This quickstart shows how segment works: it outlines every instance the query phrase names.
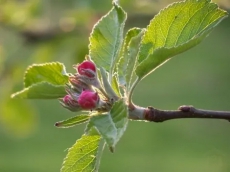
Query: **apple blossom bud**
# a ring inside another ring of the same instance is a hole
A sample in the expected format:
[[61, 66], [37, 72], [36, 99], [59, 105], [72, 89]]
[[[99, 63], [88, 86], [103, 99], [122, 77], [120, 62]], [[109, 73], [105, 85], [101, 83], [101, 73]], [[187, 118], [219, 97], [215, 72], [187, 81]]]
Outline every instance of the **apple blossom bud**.
[[85, 91], [86, 90], [92, 90], [92, 89], [91, 85], [89, 85], [84, 82], [83, 81], [80, 77], [79, 78], [77, 74], [76, 76], [71, 76], [69, 77], [69, 81], [73, 87], [72, 89], [78, 93], [80, 94], [84, 88]]
[[87, 110], [91, 110], [96, 108], [100, 99], [99, 100], [99, 96], [97, 92], [95, 92], [88, 90], [83, 90], [81, 94], [79, 95], [78, 102], [79, 106], [83, 109]]
[[62, 106], [70, 110], [71, 111], [75, 112], [81, 110], [81, 108], [78, 103], [78, 101], [74, 99], [71, 95], [66, 95], [64, 98], [60, 99], [60, 102]]
[[96, 66], [92, 61], [86, 60], [87, 61], [83, 61], [81, 64], [77, 65], [77, 70], [79, 74], [90, 78], [94, 78], [96, 75]]
[[[77, 69], [78, 72], [79, 73], [74, 76], [78, 78], [77, 79], [81, 81], [87, 85], [91, 85], [97, 88], [101, 88], [100, 83], [97, 76], [96, 66], [93, 62], [89, 60], [86, 60], [84, 61], [80, 64], [72, 66], [76, 69]], [[89, 90], [91, 90], [90, 88]]]

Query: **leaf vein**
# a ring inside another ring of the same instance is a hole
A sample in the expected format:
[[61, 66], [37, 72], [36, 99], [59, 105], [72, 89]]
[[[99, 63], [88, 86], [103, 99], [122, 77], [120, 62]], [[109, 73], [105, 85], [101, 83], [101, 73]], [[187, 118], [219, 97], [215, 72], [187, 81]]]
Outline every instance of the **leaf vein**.
[[[193, 16], [190, 16], [188, 20], [184, 25], [180, 32], [180, 34], [178, 34], [177, 41], [176, 39], [175, 43], [173, 47], [177, 46], [177, 43], [179, 39], [182, 35], [182, 33], [184, 29], [189, 23], [194, 16], [202, 9], [206, 7], [205, 6], [201, 6], [198, 10], [196, 7], [196, 11], [191, 15]], [[190, 7], [189, 10], [190, 12]]]

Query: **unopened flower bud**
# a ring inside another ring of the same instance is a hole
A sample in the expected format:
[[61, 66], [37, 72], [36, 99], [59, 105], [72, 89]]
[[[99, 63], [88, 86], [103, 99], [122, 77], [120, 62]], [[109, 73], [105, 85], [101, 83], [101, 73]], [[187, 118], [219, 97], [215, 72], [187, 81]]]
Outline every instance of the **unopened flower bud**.
[[75, 76], [71, 76], [69, 77], [69, 81], [72, 85], [74, 90], [75, 91], [80, 94], [82, 91], [83, 90], [92, 90], [92, 89], [91, 85], [89, 85], [82, 81], [82, 79], [77, 75]]
[[96, 65], [91, 61], [87, 60], [81, 63], [82, 64], [77, 65], [77, 70], [79, 74], [85, 76], [89, 78], [94, 78], [96, 75]]
[[75, 99], [70, 95], [66, 95], [64, 98], [60, 99], [60, 102], [62, 106], [70, 110], [71, 111], [75, 112], [81, 110], [81, 107], [79, 105], [77, 100]]
[[78, 73], [77, 75], [76, 73], [76, 77], [78, 77], [78, 79], [87, 85], [92, 85], [97, 88], [100, 88], [100, 84], [98, 79], [97, 76], [96, 66], [93, 62], [89, 60], [86, 60], [81, 63], [81, 64], [76, 65], [72, 66], [77, 69]]
[[83, 109], [88, 110], [92, 110], [96, 108], [100, 100], [98, 93], [96, 92], [91, 91], [87, 90], [83, 90], [81, 94], [79, 95], [78, 102], [79, 106]]

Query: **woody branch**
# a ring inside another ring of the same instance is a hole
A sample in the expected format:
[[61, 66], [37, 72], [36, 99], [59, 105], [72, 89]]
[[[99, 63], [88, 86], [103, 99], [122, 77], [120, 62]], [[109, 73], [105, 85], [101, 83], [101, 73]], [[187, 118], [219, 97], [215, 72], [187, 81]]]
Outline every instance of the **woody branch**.
[[192, 106], [188, 105], [183, 105], [178, 108], [178, 110], [161, 110], [151, 107], [144, 108], [135, 106], [136, 107], [132, 107], [129, 112], [129, 118], [133, 120], [143, 120], [151, 122], [163, 122], [169, 120], [175, 119], [192, 118], [196, 118], [215, 119], [222, 119], [230, 121], [230, 112], [228, 111], [216, 111], [208, 110], [198, 109]]

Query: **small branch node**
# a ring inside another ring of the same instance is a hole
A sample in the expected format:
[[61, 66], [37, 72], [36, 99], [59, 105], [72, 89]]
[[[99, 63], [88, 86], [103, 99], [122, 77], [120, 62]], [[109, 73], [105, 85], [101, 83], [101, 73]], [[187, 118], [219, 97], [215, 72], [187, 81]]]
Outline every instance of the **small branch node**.
[[192, 112], [196, 109], [192, 106], [190, 105], [183, 105], [181, 106], [177, 109], [183, 112]]
[[155, 117], [155, 109], [152, 107], [151, 106], [147, 107], [147, 109], [145, 111], [144, 116], [145, 120], [150, 121], [154, 121]]

